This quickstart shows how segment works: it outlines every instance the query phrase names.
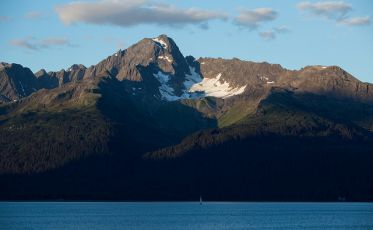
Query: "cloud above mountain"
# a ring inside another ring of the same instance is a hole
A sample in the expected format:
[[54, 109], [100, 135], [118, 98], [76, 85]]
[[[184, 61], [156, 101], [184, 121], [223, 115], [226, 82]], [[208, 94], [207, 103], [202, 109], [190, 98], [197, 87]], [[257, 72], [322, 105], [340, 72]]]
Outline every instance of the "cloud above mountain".
[[342, 1], [326, 1], [322, 2], [318, 2], [314, 3], [308, 2], [300, 2], [297, 6], [299, 10], [307, 12], [311, 14], [333, 20], [340, 24], [343, 24], [349, 26], [353, 26], [366, 25], [370, 24], [370, 16], [356, 17], [350, 17], [349, 13], [354, 10], [353, 9], [352, 5]]
[[365, 16], [363, 17], [347, 18], [348, 19], [341, 20], [340, 23], [351, 26], [356, 26], [369, 25], [371, 22], [371, 17], [369, 16]]
[[97, 24], [101, 25], [106, 24], [127, 27], [142, 24], [153, 24], [173, 26], [177, 26], [189, 24], [199, 24], [205, 25], [208, 21], [216, 19], [225, 20], [227, 19], [227, 15], [221, 12], [192, 8], [183, 9], [169, 4], [159, 4], [145, 0], [126, 0], [122, 1], [112, 0], [99, 0], [101, 1], [87, 2], [79, 1], [57, 6], [56, 10], [62, 22], [68, 25], [81, 22], [91, 24]]
[[10, 20], [10, 17], [2, 15], [0, 15], [0, 22], [5, 22]]
[[324, 2], [318, 2], [314, 3], [306, 2], [302, 2], [297, 5], [298, 9], [305, 11], [307, 11], [312, 14], [326, 17], [332, 19], [339, 19], [337, 20], [344, 18], [347, 14], [349, 12], [352, 10], [352, 6], [342, 1], [328, 1]]
[[44, 14], [42, 12], [38, 11], [30, 11], [26, 13], [25, 17], [28, 19], [38, 19], [44, 16]]
[[276, 38], [276, 33], [273, 31], [262, 31], [264, 32], [260, 32], [259, 35], [265, 40], [271, 40]]
[[259, 8], [255, 9], [242, 9], [237, 17], [235, 17], [234, 21], [237, 25], [245, 27], [247, 27], [252, 30], [256, 29], [262, 24], [266, 22], [272, 21], [276, 19], [278, 15], [278, 13], [274, 10], [270, 8]]
[[31, 36], [21, 39], [14, 39], [9, 42], [11, 45], [19, 47], [30, 50], [34, 50], [34, 51], [38, 50], [45, 49], [57, 46], [74, 46], [67, 38], [61, 37], [53, 37], [39, 40]]

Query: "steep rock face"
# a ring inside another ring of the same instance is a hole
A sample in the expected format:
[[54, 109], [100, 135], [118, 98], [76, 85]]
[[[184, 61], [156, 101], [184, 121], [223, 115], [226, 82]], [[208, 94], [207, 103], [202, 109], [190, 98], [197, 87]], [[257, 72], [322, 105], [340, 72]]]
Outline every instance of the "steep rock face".
[[289, 71], [276, 64], [262, 63], [258, 63], [247, 61], [243, 61], [235, 58], [230, 60], [218, 58], [219, 59], [211, 58], [201, 58], [197, 60], [200, 72], [204, 79], [215, 79], [220, 76], [218, 80], [219, 83], [228, 85], [230, 89], [238, 89], [237, 93], [231, 96], [237, 96], [235, 97], [226, 97], [224, 98], [234, 102], [237, 98], [243, 98], [238, 100], [251, 101], [256, 104], [267, 95], [271, 87], [275, 85], [281, 75], [285, 74]]
[[209, 58], [201, 58], [198, 60], [202, 75], [206, 78], [214, 78], [221, 74], [220, 82], [226, 82], [233, 86], [241, 87], [246, 85], [245, 94], [253, 94], [263, 88], [265, 93], [272, 87], [281, 87], [299, 93], [312, 93], [330, 96], [337, 98], [342, 98], [365, 101], [366, 102], [373, 102], [373, 95], [372, 84], [366, 83], [360, 81], [344, 70], [336, 66], [308, 66], [299, 70], [287, 70], [276, 64], [261, 63], [257, 63], [235, 59], [230, 60]]
[[55, 88], [59, 86], [59, 80], [58, 78], [54, 76], [50, 76], [44, 69], [42, 69], [35, 73], [35, 78], [36, 76], [39, 82], [39, 86], [42, 88], [51, 89]]
[[184, 58], [179, 49], [173, 40], [165, 35], [160, 35], [159, 37], [151, 39], [147, 38], [142, 40], [123, 51], [120, 50], [96, 65], [88, 68], [84, 76], [86, 78], [94, 77], [98, 73], [106, 71], [110, 72], [111, 75], [115, 76], [119, 80], [142, 81], [144, 77], [139, 71], [139, 66], [146, 67], [152, 64], [158, 66], [162, 72], [177, 76], [182, 77], [187, 73], [189, 73], [189, 68]]
[[341, 68], [336, 66], [309, 66], [297, 71], [293, 71], [289, 74], [282, 77], [279, 85], [295, 91], [296, 92], [305, 92], [344, 98], [351, 99], [360, 100], [368, 102], [373, 102], [373, 92], [370, 83], [363, 83]]
[[[107, 58], [96, 65], [92, 66], [85, 70], [82, 79], [94, 78], [103, 73], [107, 73], [120, 81], [126, 81], [133, 82], [141, 92], [148, 90], [147, 94], [156, 95], [160, 98], [164, 98], [163, 92], [156, 90], [152, 90], [158, 86], [165, 88], [167, 94], [171, 94], [169, 98], [176, 96], [180, 96], [184, 91], [183, 83], [187, 74], [191, 74], [190, 68], [174, 41], [165, 35], [161, 35], [152, 39], [148, 38], [144, 39], [124, 50], [120, 50]], [[58, 73], [58, 79], [71, 79], [69, 77], [65, 77], [64, 73]], [[140, 92], [132, 92], [137, 95]]]
[[261, 63], [257, 63], [248, 61], [244, 61], [237, 59], [232, 59], [230, 60], [218, 58], [219, 59], [211, 58], [200, 58], [199, 60], [201, 72], [204, 77], [211, 78], [219, 74], [222, 74], [222, 81], [226, 81], [234, 86], [253, 85], [261, 85], [272, 84], [278, 80], [279, 76], [287, 72], [288, 71], [277, 64]]
[[83, 80], [84, 75], [86, 70], [86, 68], [85, 66], [80, 64], [81, 65], [74, 64], [68, 69], [69, 73], [69, 81], [73, 81], [72, 82]]
[[20, 98], [25, 97], [38, 90], [39, 88], [37, 78], [33, 74], [29, 68], [25, 68], [18, 64], [1, 63], [0, 68], [0, 102], [8, 102], [20, 99]]
[[[37, 74], [41, 71], [35, 74], [41, 75], [43, 76], [43, 80], [50, 83], [49, 85], [48, 83], [46, 88], [52, 88], [59, 86], [63, 85], [70, 82], [75, 82], [83, 80], [83, 78], [85, 74], [86, 68], [85, 66], [80, 64], [80, 65], [75, 64], [66, 70], [63, 69], [59, 71], [55, 72], [50, 72], [46, 74], [42, 72], [39, 74]], [[58, 81], [58, 85], [56, 86], [55, 85], [56, 78]]]

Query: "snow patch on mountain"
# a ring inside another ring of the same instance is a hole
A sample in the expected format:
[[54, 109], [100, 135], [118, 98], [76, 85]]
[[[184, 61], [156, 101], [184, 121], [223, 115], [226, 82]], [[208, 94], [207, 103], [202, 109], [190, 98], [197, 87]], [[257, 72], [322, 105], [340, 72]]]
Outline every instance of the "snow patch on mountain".
[[167, 46], [168, 48], [166, 41], [165, 43], [162, 39], [156, 38], [151, 39], [158, 44], [160, 44], [160, 46], [166, 49], [167, 49]]
[[159, 56], [158, 59], [164, 59], [171, 63], [174, 61], [169, 57], [167, 56]]
[[247, 85], [240, 87], [231, 87], [229, 83], [225, 81], [222, 83], [220, 79], [222, 75], [220, 72], [215, 78], [202, 78], [196, 71], [194, 67], [189, 67], [191, 73], [185, 75], [185, 80], [183, 84], [185, 88], [184, 93], [180, 96], [174, 95], [174, 90], [168, 83], [171, 78], [170, 76], [160, 71], [156, 74], [153, 74], [160, 83], [159, 89], [162, 99], [169, 101], [174, 101], [184, 99], [192, 99], [206, 97], [208, 96], [222, 98], [226, 98], [243, 93]]
[[202, 77], [196, 72], [195, 67], [189, 67], [190, 73], [192, 74], [186, 74], [185, 77], [185, 82], [183, 83], [186, 90], [187, 88], [188, 92], [190, 88], [195, 84], [202, 82]]
[[246, 87], [246, 85], [241, 87], [237, 87], [235, 88], [231, 87], [229, 83], [225, 81], [222, 83], [220, 79], [222, 75], [220, 72], [216, 77], [212, 78], [205, 78], [199, 83], [194, 84], [189, 90], [189, 92], [193, 93], [194, 92], [203, 92], [204, 96], [209, 96], [221, 98], [226, 98], [243, 93]]
[[174, 89], [168, 85], [169, 79], [170, 81], [170, 76], [160, 71], [157, 72], [159, 73], [153, 75], [159, 82], [160, 84], [159, 89], [162, 99], [169, 101], [173, 101], [182, 99], [174, 94]]
[[23, 91], [23, 96], [26, 96], [26, 94], [23, 86], [20, 80], [19, 83], [21, 87], [22, 93]]

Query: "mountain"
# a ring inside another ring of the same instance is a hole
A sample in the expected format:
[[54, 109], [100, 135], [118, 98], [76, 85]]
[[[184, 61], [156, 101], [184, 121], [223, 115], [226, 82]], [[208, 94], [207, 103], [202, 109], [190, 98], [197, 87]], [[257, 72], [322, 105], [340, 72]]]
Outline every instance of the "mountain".
[[39, 86], [38, 82], [36, 78], [33, 74], [30, 69], [21, 67], [21, 65], [4, 63], [2, 62], [0, 65], [0, 102], [6, 102], [15, 101], [23, 97], [25, 97], [38, 90]]
[[353, 201], [372, 201], [373, 187], [373, 132], [373, 99], [372, 84], [362, 82], [337, 66], [308, 66], [299, 70], [288, 70], [277, 64], [258, 63], [233, 59], [185, 57], [172, 39], [163, 34], [155, 38], [146, 38], [124, 50], [120, 50], [93, 66], [74, 65], [67, 69], [56, 72], [39, 71], [34, 74], [22, 65], [1, 63], [0, 68], [0, 167], [0, 199], [72, 199], [147, 200], [195, 200], [201, 195], [207, 200], [304, 200], [332, 201], [341, 198]]

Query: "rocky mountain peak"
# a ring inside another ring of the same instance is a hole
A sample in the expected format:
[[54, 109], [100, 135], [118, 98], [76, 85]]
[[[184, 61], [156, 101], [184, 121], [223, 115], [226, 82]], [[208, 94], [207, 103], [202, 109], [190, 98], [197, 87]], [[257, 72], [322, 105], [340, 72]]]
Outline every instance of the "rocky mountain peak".
[[41, 69], [35, 73], [34, 74], [37, 78], [41, 77], [45, 75], [47, 75], [47, 73], [45, 69]]
[[84, 78], [94, 77], [96, 75], [108, 71], [111, 76], [115, 76], [118, 80], [143, 81], [146, 76], [140, 72], [140, 69], [149, 68], [156, 70], [157, 69], [165, 73], [168, 73], [174, 75], [179, 71], [180, 67], [184, 67], [188, 72], [189, 70], [183, 56], [176, 45], [171, 38], [169, 38], [165, 35], [161, 35], [155, 38], [146, 38], [141, 40], [137, 43], [129, 47], [125, 50], [119, 50], [96, 65], [87, 69]]
[[85, 70], [86, 68], [84, 65], [80, 64], [74, 64], [67, 70], [70, 71]]
[[27, 96], [39, 89], [37, 79], [34, 75], [29, 68], [26, 68], [18, 64], [1, 63], [0, 74], [0, 102], [5, 102], [14, 101]]
[[159, 46], [159, 47], [163, 49], [170, 50], [174, 47], [172, 46], [176, 46], [176, 45], [173, 40], [166, 35], [164, 34], [163, 34], [151, 39]]
[[120, 50], [111, 55], [96, 65], [86, 69], [82, 79], [108, 75], [115, 77], [118, 81], [124, 81], [137, 82], [140, 84], [150, 85], [148, 87], [141, 86], [150, 90], [149, 94], [154, 95], [153, 89], [158, 85], [162, 88], [162, 84], [167, 84], [167, 86], [175, 95], [179, 96], [184, 93], [184, 83], [186, 80], [186, 76], [191, 74], [191, 68], [188, 64], [185, 58], [173, 40], [165, 35], [161, 35], [154, 38], [144, 38], [137, 43], [129, 47], [125, 50]]
[[0, 68], [4, 68], [9, 65], [8, 63], [4, 62], [0, 62]]

